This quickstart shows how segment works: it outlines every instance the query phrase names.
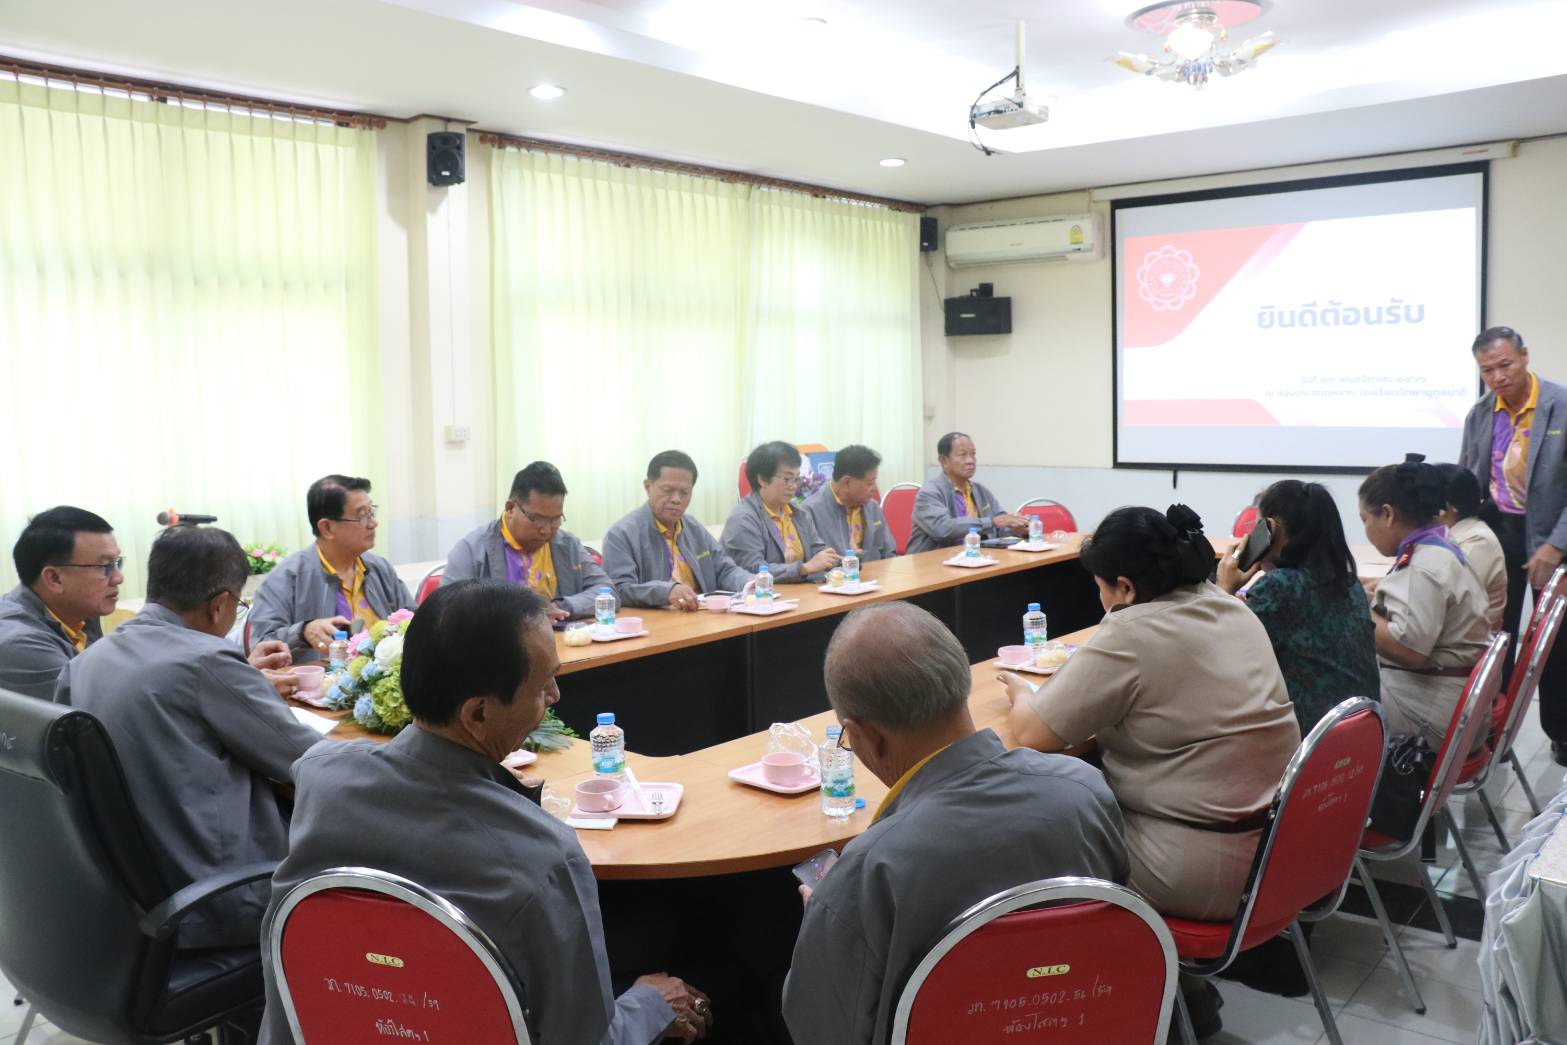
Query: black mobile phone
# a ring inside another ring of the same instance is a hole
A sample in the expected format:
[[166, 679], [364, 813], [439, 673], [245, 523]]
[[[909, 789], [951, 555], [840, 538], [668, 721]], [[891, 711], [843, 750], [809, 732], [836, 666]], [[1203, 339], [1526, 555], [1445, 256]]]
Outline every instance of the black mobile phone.
[[1242, 572], [1250, 570], [1265, 554], [1272, 541], [1271, 529], [1265, 518], [1259, 518], [1247, 540], [1240, 547], [1236, 557], [1236, 564]]
[[552, 620], [551, 625], [553, 630], [558, 631], [564, 631], [569, 623], [572, 622], [568, 619], [562, 619], [560, 620]]
[[819, 852], [793, 868], [793, 875], [803, 884], [814, 888], [838, 860], [838, 852], [830, 847]]

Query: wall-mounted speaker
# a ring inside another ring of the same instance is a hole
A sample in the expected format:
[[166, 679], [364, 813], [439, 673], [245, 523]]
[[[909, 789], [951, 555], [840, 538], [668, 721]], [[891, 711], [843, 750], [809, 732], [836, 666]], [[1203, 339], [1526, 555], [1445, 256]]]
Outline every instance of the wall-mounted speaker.
[[464, 164], [464, 135], [460, 133], [444, 132], [432, 132], [427, 135], [427, 180], [433, 186], [447, 186], [461, 184], [465, 181]]
[[1010, 297], [983, 297], [972, 295], [945, 299], [945, 324], [944, 331], [947, 336], [1010, 334], [1012, 329]]
[[938, 223], [935, 217], [920, 217], [920, 252], [932, 252], [938, 250]]

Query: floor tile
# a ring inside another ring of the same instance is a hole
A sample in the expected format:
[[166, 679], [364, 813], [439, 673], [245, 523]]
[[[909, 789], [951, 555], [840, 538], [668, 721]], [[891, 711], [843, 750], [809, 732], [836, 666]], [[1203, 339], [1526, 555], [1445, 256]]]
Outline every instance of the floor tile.
[[1473, 1041], [1482, 1007], [1482, 997], [1479, 991], [1432, 980], [1415, 979], [1428, 1009], [1423, 1016], [1415, 1013], [1395, 971], [1385, 965], [1375, 969], [1342, 1012], [1347, 1016], [1356, 1016], [1451, 1041]]
[[1217, 981], [1225, 1003], [1220, 1012], [1224, 1028], [1221, 1033], [1205, 1040], [1204, 1045], [1303, 1045], [1316, 1042], [1323, 1032], [1319, 1014], [1310, 1002], [1264, 994], [1227, 981]]
[[[1381, 1023], [1361, 1017], [1350, 1015], [1338, 1015], [1335, 1020], [1342, 1039], [1347, 1045], [1447, 1045], [1451, 1042], [1460, 1041], [1472, 1042], [1474, 1038], [1472, 1031], [1467, 1038], [1436, 1037], [1403, 1027]], [[1325, 1034], [1318, 1039], [1319, 1045], [1326, 1045], [1328, 1039]]]
[[1311, 947], [1319, 965], [1324, 965], [1331, 958], [1341, 956], [1362, 962], [1376, 961], [1386, 949], [1386, 942], [1379, 924], [1375, 919], [1340, 912], [1314, 925]]
[[[1427, 981], [1474, 990], [1479, 982], [1478, 965], [1480, 950], [1478, 942], [1459, 939], [1455, 948], [1449, 950], [1442, 935], [1412, 928], [1402, 928], [1399, 933], [1400, 945], [1416, 979], [1423, 989]], [[1392, 969], [1390, 962], [1384, 962], [1384, 968]]]

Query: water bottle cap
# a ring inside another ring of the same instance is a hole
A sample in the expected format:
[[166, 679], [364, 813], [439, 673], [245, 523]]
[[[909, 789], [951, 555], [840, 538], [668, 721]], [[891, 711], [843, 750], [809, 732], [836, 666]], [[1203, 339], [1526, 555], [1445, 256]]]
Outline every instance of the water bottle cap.
[[770, 568], [768, 564], [764, 562], [765, 563], [760, 564], [758, 572], [764, 574], [770, 573]]
[[842, 732], [842, 727], [837, 725], [831, 725], [826, 728], [826, 735], [829, 737], [840, 736]]
[[615, 723], [616, 718], [614, 713], [599, 713], [597, 716], [597, 724], [602, 725], [611, 725]]
[[855, 810], [866, 808], [866, 800], [862, 797], [855, 797]]
[[349, 637], [347, 631], [337, 631], [334, 636], [334, 639], [341, 639], [345, 640]]
[[601, 586], [598, 590], [598, 594], [613, 594], [612, 588], [608, 586]]
[[847, 551], [847, 556], [853, 556], [857, 557], [858, 553], [856, 549], [851, 546]]
[[968, 532], [971, 534], [977, 534], [979, 531], [978, 527], [970, 527]]
[[1040, 611], [1040, 604], [1036, 602], [1028, 604], [1027, 609], [1029, 613]]

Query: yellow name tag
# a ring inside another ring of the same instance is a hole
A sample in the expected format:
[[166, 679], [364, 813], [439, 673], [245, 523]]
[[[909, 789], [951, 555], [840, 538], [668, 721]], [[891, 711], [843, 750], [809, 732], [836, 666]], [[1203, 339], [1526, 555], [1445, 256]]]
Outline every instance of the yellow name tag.
[[365, 955], [366, 960], [376, 965], [394, 968], [403, 968], [405, 964], [402, 959], [394, 956], [380, 954], [368, 951]]
[[1070, 972], [1071, 966], [1066, 964], [1029, 968], [1026, 974], [1027, 978], [1042, 978], [1062, 975]]
[[697, 555], [697, 561], [707, 557], [711, 555], [711, 551], [704, 550]]
[[1563, 431], [1562, 429], [1556, 429], [1552, 430], [1548, 429], [1545, 433], [1547, 437], [1554, 436], [1558, 436], [1562, 435]]

